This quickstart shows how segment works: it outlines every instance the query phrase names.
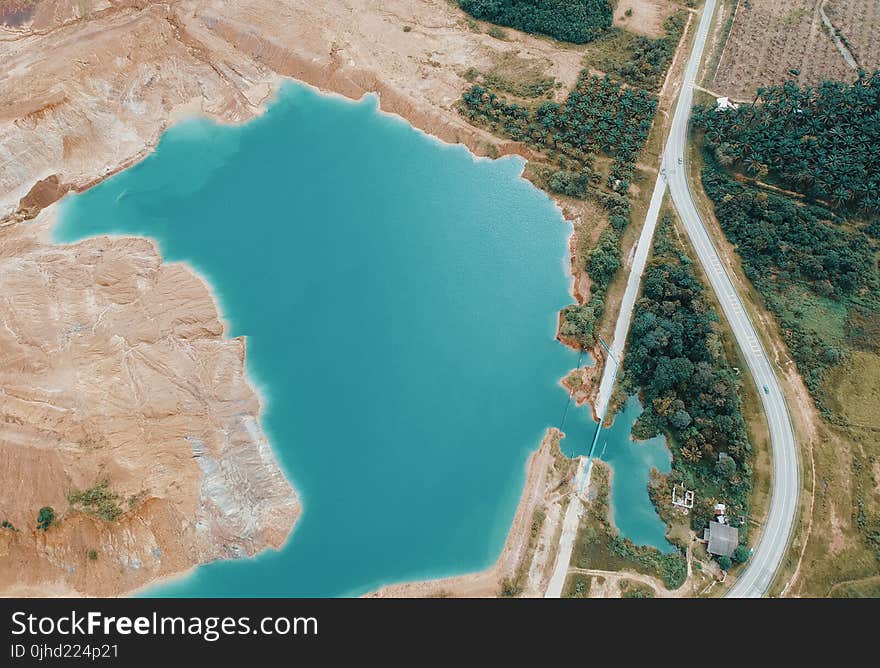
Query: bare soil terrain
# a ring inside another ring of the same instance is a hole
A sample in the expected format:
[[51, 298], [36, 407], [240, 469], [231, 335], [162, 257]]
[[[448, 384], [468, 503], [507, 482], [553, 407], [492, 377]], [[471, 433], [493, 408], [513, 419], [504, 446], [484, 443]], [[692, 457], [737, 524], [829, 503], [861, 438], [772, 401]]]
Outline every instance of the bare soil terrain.
[[860, 66], [869, 71], [880, 68], [880, 19], [880, 4], [874, 0], [826, 0], [825, 11], [835, 27], [840, 31], [848, 47]]
[[613, 16], [613, 25], [627, 30], [631, 32], [653, 38], [661, 37], [664, 33], [662, 22], [681, 7], [671, 0], [618, 0]]
[[[278, 467], [258, 424], [259, 400], [245, 379], [243, 339], [228, 339], [206, 285], [180, 264], [163, 264], [153, 243], [145, 239], [99, 237], [61, 248], [39, 244], [29, 235], [6, 229], [0, 247], [0, 455], [0, 515], [7, 525], [0, 533], [0, 592], [8, 595], [61, 594], [109, 595], [126, 591], [213, 559], [245, 556], [283, 544], [300, 511], [298, 499]], [[109, 494], [100, 507], [75, 506], [68, 494], [92, 489], [106, 481]], [[39, 508], [52, 507], [58, 518], [46, 531], [35, 529]], [[33, 226], [49, 225], [45, 212]]]
[[814, 85], [826, 78], [854, 80], [857, 73], [849, 67], [828, 33], [819, 14], [820, 0], [745, 0], [738, 2], [729, 36], [726, 42], [711, 88], [734, 98], [751, 99], [759, 86], [780, 83], [793, 77], [798, 83]]
[[[318, 5], [301, 0], [181, 1], [118, 0], [1, 2], [0, 7], [0, 312], [5, 325], [0, 334], [0, 443], [5, 491], [0, 493], [0, 518], [12, 525], [0, 531], [0, 593], [36, 595], [77, 594], [120, 595], [215, 558], [244, 556], [283, 543], [300, 511], [298, 501], [277, 466], [259, 424], [259, 401], [244, 376], [244, 341], [229, 339], [209, 289], [185, 266], [163, 264], [153, 244], [145, 240], [100, 238], [64, 247], [48, 242], [56, 201], [68, 192], [83, 190], [146, 156], [170, 123], [198, 113], [224, 123], [241, 123], [259, 114], [285, 76], [353, 98], [375, 91], [382, 108], [449, 142], [463, 142], [480, 155], [529, 154], [521, 145], [499, 140], [467, 124], [453, 107], [467, 85], [466, 71], [498, 72], [499, 64], [517, 63], [501, 73], [514, 79], [518, 71], [555, 80], [563, 92], [571, 87], [582, 67], [582, 50], [507, 29], [500, 40], [445, 0], [346, 0]], [[110, 520], [73, 508], [67, 493], [94, 488], [105, 480], [122, 513]], [[533, 553], [552, 549], [551, 528], [558, 510], [550, 502], [540, 528], [526, 546]], [[38, 510], [49, 504], [60, 520], [44, 531], [34, 529]], [[522, 538], [501, 557], [522, 553]], [[540, 572], [521, 579], [539, 588]]]
[[192, 1], [173, 2], [96, 4], [87, 18], [58, 19], [48, 28], [34, 22], [0, 29], [0, 56], [6, 66], [0, 80], [0, 216], [12, 215], [18, 203], [36, 182], [56, 173], [61, 182], [80, 189], [138, 159], [154, 145], [165, 126], [185, 114], [202, 113], [224, 122], [241, 122], [257, 114], [283, 74], [355, 99], [370, 91], [379, 93], [383, 110], [402, 115], [418, 127], [450, 142], [463, 141], [481, 153], [506, 151], [497, 141], [466, 124], [452, 108], [467, 84], [463, 76], [468, 67], [489, 72], [505, 53], [540, 62], [548, 75], [569, 89], [581, 68], [579, 51], [509, 30], [506, 41], [469, 29], [462, 12], [441, 0], [424, 2], [353, 0], [317, 5], [296, 0]]

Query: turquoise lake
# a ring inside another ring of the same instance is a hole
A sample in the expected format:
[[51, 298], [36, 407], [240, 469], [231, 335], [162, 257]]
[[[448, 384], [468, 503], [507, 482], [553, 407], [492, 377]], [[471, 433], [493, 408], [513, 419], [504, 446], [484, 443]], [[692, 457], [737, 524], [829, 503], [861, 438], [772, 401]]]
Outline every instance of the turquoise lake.
[[[186, 261], [212, 284], [231, 335], [248, 337], [248, 374], [265, 399], [262, 425], [285, 472], [300, 495], [305, 510], [285, 548], [247, 560], [217, 562], [197, 569], [193, 575], [151, 590], [151, 596], [339, 596], [360, 594], [386, 583], [463, 573], [488, 567], [499, 555], [521, 492], [527, 458], [549, 426], [559, 426], [568, 398], [558, 382], [579, 358], [554, 339], [557, 311], [568, 303], [567, 240], [571, 230], [548, 197], [521, 178], [521, 159], [475, 160], [464, 147], [442, 145], [398, 119], [379, 113], [374, 97], [354, 104], [287, 83], [263, 116], [238, 127], [221, 126], [200, 118], [171, 127], [150, 157], [80, 195], [64, 198], [54, 240], [68, 243], [98, 234], [141, 235], [155, 238], [166, 261]], [[662, 465], [663, 443], [632, 444], [623, 413], [604, 455], [615, 465], [614, 520], [625, 536], [663, 546], [662, 525], [650, 505], [644, 485], [649, 465]], [[572, 455], [587, 452], [595, 427], [585, 409], [569, 410], [563, 450]]]
[[643, 410], [637, 396], [631, 396], [617, 414], [611, 427], [602, 432], [597, 441], [595, 454], [613, 467], [612, 492], [613, 521], [623, 535], [639, 545], [653, 545], [665, 553], [674, 549], [665, 538], [666, 526], [657, 514], [647, 492], [651, 467], [667, 474], [671, 469], [672, 458], [663, 436], [637, 442], [632, 440], [631, 434], [632, 426]]

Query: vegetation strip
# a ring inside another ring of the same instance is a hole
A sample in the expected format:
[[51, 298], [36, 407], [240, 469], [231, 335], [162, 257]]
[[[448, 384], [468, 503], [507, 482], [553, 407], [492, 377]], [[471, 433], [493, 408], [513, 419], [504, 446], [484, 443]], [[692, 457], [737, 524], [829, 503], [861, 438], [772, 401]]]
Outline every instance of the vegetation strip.
[[[695, 492], [694, 504], [690, 514], [692, 529], [701, 532], [712, 517], [715, 503], [725, 503], [731, 525], [738, 527], [740, 540], [744, 542], [747, 536], [751, 479], [752, 450], [741, 409], [742, 404], [737, 376], [725, 356], [720, 334], [719, 317], [708, 298], [707, 291], [692, 267], [693, 261], [673, 239], [674, 220], [667, 213], [662, 219], [655, 238], [652, 259], [644, 275], [642, 295], [636, 305], [627, 354], [624, 359], [621, 386], [625, 392], [639, 391], [645, 408], [633, 427], [633, 437], [647, 439], [664, 432], [673, 457], [672, 472], [658, 485], [652, 485], [651, 498], [668, 524], [674, 517], [668, 498], [673, 484]], [[741, 561], [746, 560], [748, 552], [740, 551]]]

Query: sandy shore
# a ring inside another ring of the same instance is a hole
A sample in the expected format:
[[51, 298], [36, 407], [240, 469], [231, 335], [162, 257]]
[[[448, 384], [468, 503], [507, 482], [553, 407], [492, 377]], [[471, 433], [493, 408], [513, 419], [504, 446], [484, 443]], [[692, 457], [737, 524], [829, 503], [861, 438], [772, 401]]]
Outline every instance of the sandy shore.
[[[568, 488], [572, 463], [559, 450], [560, 432], [554, 428], [548, 430], [538, 449], [528, 459], [526, 480], [516, 513], [500, 556], [492, 566], [484, 571], [446, 578], [389, 585], [367, 595], [369, 597], [418, 597], [496, 597], [502, 595], [503, 582], [521, 580], [524, 596], [543, 596], [543, 583], [549, 573], [530, 573], [526, 570], [537, 552], [550, 546], [556, 535], [558, 522], [548, 507], [554, 503], [559, 504], [561, 497], [560, 491]], [[537, 512], [545, 513], [545, 517], [539, 531], [533, 532]], [[562, 517], [558, 509], [555, 515]], [[554, 492], [560, 497], [554, 499]]]

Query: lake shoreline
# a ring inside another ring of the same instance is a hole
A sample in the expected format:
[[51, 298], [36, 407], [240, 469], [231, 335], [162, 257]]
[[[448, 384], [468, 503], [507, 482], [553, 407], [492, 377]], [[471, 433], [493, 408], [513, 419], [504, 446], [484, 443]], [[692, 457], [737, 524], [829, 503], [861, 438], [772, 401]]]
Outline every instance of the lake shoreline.
[[[232, 322], [237, 319], [231, 306], [227, 302], [221, 289], [213, 284], [210, 277], [212, 272], [201, 267], [199, 260], [190, 260], [179, 255], [171, 254], [172, 260], [165, 260], [164, 265], [170, 267], [178, 265], [185, 268], [197, 277], [211, 295], [212, 299], [223, 319], [224, 327], [224, 336], [228, 337], [235, 328]], [[391, 116], [395, 123], [405, 123], [407, 128], [413, 128], [406, 120], [382, 110], [378, 99], [353, 101], [338, 95], [330, 95], [313, 86], [303, 86], [323, 97], [338, 98], [356, 107], [367, 107], [371, 113], [379, 112], [380, 117]], [[260, 409], [258, 414], [261, 422], [265, 416], [269, 399], [262, 379], [255, 375], [252, 370], [248, 369], [247, 377], [249, 383], [259, 398]], [[175, 576], [165, 577], [149, 585], [137, 589], [137, 593], [142, 593], [154, 587], [160, 587], [164, 584], [186, 579], [193, 571], [189, 569]], [[418, 135], [434, 143], [438, 141], [444, 146], [450, 146], [447, 142], [422, 131], [418, 131]], [[482, 162], [490, 159], [476, 155], [464, 146], [467, 151], [467, 155], [472, 162]], [[516, 166], [515, 179], [527, 181], [523, 176], [524, 162]], [[522, 498], [528, 494], [529, 481], [528, 477], [519, 495], [520, 501], [517, 510], [522, 504]], [[149, 236], [145, 238], [156, 248], [160, 248], [164, 244], [155, 237]], [[542, 192], [542, 197], [552, 204], [557, 213], [561, 210], [557, 202]], [[565, 269], [564, 253], [560, 253], [560, 269]], [[294, 477], [288, 472], [290, 467], [284, 467], [285, 476], [290, 480]], [[291, 540], [290, 533], [281, 547], [285, 546]], [[505, 545], [502, 549], [502, 554], [507, 550], [509, 541], [505, 541]], [[126, 239], [127, 234], [119, 233], [114, 235]], [[537, 190], [533, 184], [529, 182], [528, 189]], [[507, 537], [511, 535], [512, 527], [508, 526]], [[505, 171], [512, 172], [511, 168], [507, 167]], [[559, 345], [550, 341], [549, 345]], [[565, 220], [562, 216], [558, 216], [561, 221]], [[308, 497], [303, 500], [308, 504]], [[550, 237], [556, 236], [550, 232]], [[277, 452], [274, 446], [272, 451]], [[274, 97], [277, 99], [278, 91]]]
[[[262, 114], [285, 81], [295, 81], [316, 89], [326, 95], [338, 96], [355, 104], [366, 95], [375, 94], [378, 112], [396, 117], [427, 136], [446, 145], [463, 144], [475, 161], [516, 155], [525, 162], [533, 156], [532, 152], [522, 144], [499, 140], [485, 131], [474, 128], [462, 120], [453, 109], [447, 109], [420, 101], [416, 103], [403, 88], [383, 80], [383, 75], [370, 69], [343, 65], [332, 53], [329, 63], [318, 63], [310, 56], [285, 51], [285, 64], [270, 64], [264, 79], [249, 84], [245, 93], [246, 104], [237, 106], [207, 105], [202, 97], [194, 97], [183, 104], [174, 103], [141, 149], [124, 158], [129, 146], [122, 147], [122, 161], [101, 169], [99, 174], [88, 174], [89, 166], [80, 169], [85, 178], [77, 177], [63, 182], [73, 191], [82, 192], [139, 163], [154, 152], [161, 136], [169, 127], [194, 116], [205, 117], [224, 125], [245, 123]], [[210, 294], [224, 322], [225, 336], [230, 330], [230, 313], [223, 307], [222, 298], [201, 271], [184, 261], [183, 266], [201, 281]], [[257, 419], [262, 421], [269, 398], [254, 377], [248, 372], [247, 381], [257, 396], [259, 404]], [[548, 195], [566, 220], [571, 220], [560, 202]], [[279, 463], [288, 481], [293, 481], [292, 473]], [[16, 223], [9, 215], [3, 217], [4, 225]], [[541, 48], [551, 48], [536, 40], [531, 40]], [[292, 531], [282, 545], [291, 539]], [[578, 280], [573, 275], [572, 286]], [[521, 171], [520, 178], [527, 180]]]
[[[366, 598], [455, 598], [459, 597], [474, 598], [497, 597], [502, 595], [503, 582], [515, 579], [518, 570], [531, 565], [527, 563], [531, 546], [529, 538], [535, 513], [544, 505], [550, 488], [562, 483], [564, 479], [551, 477], [554, 463], [566, 458], [559, 449], [559, 441], [563, 435], [557, 430], [552, 428], [547, 431], [538, 449], [532, 452], [526, 463], [526, 479], [517, 508], [503, 547], [496, 561], [485, 570], [434, 579], [408, 581], [386, 584], [362, 596]], [[541, 591], [531, 591], [530, 595], [542, 595]], [[555, 526], [550, 533], [555, 533]]]

